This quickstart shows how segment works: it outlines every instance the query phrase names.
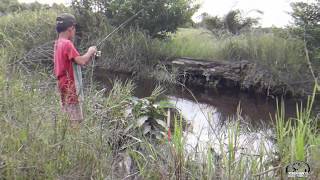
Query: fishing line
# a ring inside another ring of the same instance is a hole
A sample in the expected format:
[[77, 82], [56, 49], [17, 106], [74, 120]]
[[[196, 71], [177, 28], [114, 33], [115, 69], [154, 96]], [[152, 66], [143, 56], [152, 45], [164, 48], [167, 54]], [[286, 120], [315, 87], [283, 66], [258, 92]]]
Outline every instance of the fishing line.
[[[142, 9], [136, 13], [128, 19], [121, 24], [119, 26], [106, 36], [100, 41], [99, 40], [96, 44], [97, 49], [99, 47], [109, 38], [115, 33], [119, 31], [120, 29], [124, 27], [135, 18], [142, 12], [143, 12], [144, 9]], [[92, 58], [92, 65], [90, 81], [91, 81], [90, 84], [91, 84], [89, 92], [91, 93], [89, 94], [91, 94], [93, 83], [93, 74], [95, 65], [95, 61], [96, 57], [101, 57], [101, 51], [97, 51], [97, 52]]]
[[121, 24], [115, 29], [105, 37], [105, 38], [98, 42], [96, 46], [98, 47], [106, 40], [112, 35], [116, 32], [120, 30], [120, 29], [126, 25], [131, 21], [143, 11], [143, 9], [142, 9], [139, 11], [124, 22]]

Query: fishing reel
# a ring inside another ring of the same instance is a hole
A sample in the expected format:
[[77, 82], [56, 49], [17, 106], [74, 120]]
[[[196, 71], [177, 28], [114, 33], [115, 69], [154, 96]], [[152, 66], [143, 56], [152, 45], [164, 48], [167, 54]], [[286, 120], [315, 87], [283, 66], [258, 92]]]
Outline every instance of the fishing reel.
[[102, 55], [101, 51], [97, 51], [95, 54], [96, 59], [97, 58], [101, 57], [101, 53]]

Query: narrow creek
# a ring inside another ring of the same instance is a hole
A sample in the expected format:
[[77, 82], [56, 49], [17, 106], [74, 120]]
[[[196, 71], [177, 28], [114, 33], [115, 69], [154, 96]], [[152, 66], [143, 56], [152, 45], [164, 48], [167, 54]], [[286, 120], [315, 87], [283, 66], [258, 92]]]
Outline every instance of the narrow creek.
[[[192, 152], [205, 152], [211, 146], [216, 152], [221, 153], [221, 144], [226, 147], [228, 143], [228, 133], [230, 122], [236, 119], [238, 106], [240, 103], [241, 111], [241, 116], [239, 137], [237, 147], [241, 148], [241, 153], [254, 155], [260, 152], [262, 147], [267, 151], [274, 149], [274, 135], [272, 130], [272, 121], [270, 117], [273, 117], [276, 111], [276, 100], [259, 95], [254, 95], [230, 89], [210, 89], [202, 87], [187, 87], [192, 93], [180, 86], [174, 85], [162, 84], [166, 89], [166, 95], [173, 104], [181, 111], [183, 115], [191, 124], [191, 128], [185, 133], [187, 149], [192, 150]], [[159, 83], [153, 79], [137, 79], [132, 77], [128, 74], [122, 73], [113, 73], [103, 69], [97, 69], [95, 72], [95, 79], [98, 84], [107, 89], [112, 86], [112, 81], [118, 79], [122, 81], [133, 80], [136, 86], [134, 93], [136, 97], [141, 98], [150, 96], [153, 90]], [[296, 103], [300, 101], [297, 99], [286, 99], [285, 103], [286, 117], [294, 117], [296, 110]]]

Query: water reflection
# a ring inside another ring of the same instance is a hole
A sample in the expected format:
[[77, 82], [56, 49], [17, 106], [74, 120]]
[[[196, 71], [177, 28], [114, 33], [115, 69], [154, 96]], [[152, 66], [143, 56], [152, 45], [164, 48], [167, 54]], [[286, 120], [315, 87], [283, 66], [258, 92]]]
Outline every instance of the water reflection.
[[[201, 153], [206, 152], [209, 148], [213, 149], [216, 153], [221, 154], [222, 149], [226, 151], [229, 138], [228, 137], [233, 129], [230, 127], [234, 121], [227, 121], [233, 119], [232, 117], [222, 120], [221, 116], [221, 112], [218, 111], [216, 107], [206, 104], [196, 103], [192, 101], [172, 96], [169, 96], [170, 102], [174, 104], [182, 113], [187, 120], [191, 122], [192, 126], [185, 132], [186, 142], [187, 151], [192, 152], [197, 152]], [[236, 145], [238, 154], [255, 155], [260, 153], [262, 147], [264, 151], [270, 152], [273, 148], [273, 143], [270, 137], [272, 136], [272, 132], [270, 128], [265, 127], [260, 130], [250, 129], [250, 125], [246, 123], [245, 119], [242, 119], [239, 125], [239, 134]]]

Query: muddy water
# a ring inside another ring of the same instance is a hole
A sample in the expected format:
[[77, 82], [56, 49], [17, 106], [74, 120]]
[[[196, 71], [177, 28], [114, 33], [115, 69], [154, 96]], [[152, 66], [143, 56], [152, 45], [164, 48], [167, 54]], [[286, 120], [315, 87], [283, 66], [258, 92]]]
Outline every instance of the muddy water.
[[[273, 141], [271, 137], [273, 136], [271, 128], [272, 124], [270, 117], [274, 115], [276, 110], [276, 104], [275, 100], [262, 96], [250, 94], [228, 89], [209, 89], [201, 87], [188, 87], [189, 91], [182, 87], [166, 83], [160, 84], [167, 89], [166, 95], [169, 99], [182, 113], [187, 120], [191, 122], [191, 127], [185, 135], [187, 140], [187, 148], [200, 152], [207, 149], [209, 146], [214, 148], [218, 153], [221, 144], [227, 144], [227, 136], [230, 122], [237, 117], [237, 109], [240, 103], [241, 111], [241, 119], [240, 123], [241, 129], [239, 137], [238, 145], [241, 149], [242, 153], [257, 153], [262, 144], [265, 149], [273, 149]], [[132, 80], [135, 82], [136, 86], [134, 93], [135, 96], [141, 98], [149, 96], [159, 82], [152, 79], [140, 79], [134, 78], [128, 74], [120, 73], [111, 73], [102, 69], [95, 70], [95, 79], [104, 88], [111, 88], [112, 83], [115, 79], [119, 79], [123, 81]], [[286, 110], [287, 117], [293, 117], [295, 113], [295, 104], [300, 100], [287, 99], [285, 104]]]

